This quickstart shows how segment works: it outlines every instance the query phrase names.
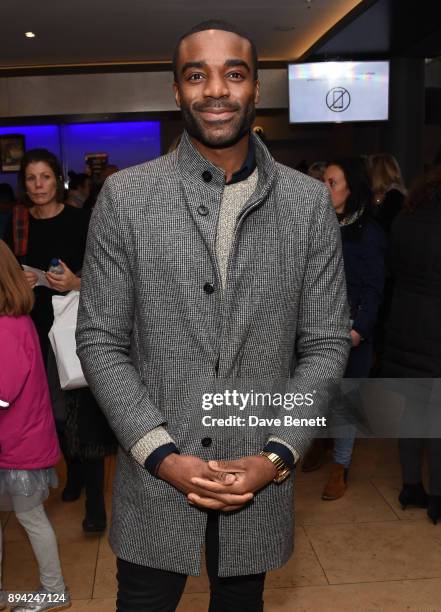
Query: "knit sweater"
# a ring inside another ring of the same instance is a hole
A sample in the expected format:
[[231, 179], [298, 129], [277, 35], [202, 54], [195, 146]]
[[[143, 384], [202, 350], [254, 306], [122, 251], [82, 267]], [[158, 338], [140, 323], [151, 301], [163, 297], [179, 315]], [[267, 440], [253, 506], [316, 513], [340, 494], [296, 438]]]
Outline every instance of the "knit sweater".
[[225, 287], [227, 278], [227, 270], [229, 255], [234, 241], [236, 221], [242, 208], [254, 192], [257, 184], [258, 176], [257, 167], [252, 174], [245, 180], [232, 184], [227, 184], [224, 189], [223, 196], [219, 212], [216, 239], [216, 252], [217, 260], [221, 276], [222, 286]]

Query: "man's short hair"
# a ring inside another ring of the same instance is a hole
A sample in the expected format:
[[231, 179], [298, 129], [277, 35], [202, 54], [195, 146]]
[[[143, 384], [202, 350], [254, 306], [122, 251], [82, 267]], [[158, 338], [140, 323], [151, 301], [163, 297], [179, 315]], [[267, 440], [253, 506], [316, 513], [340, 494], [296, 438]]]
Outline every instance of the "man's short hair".
[[249, 35], [235, 26], [225, 21], [212, 19], [204, 21], [194, 26], [180, 37], [175, 47], [172, 61], [172, 65], [175, 81], [178, 81], [177, 67], [180, 45], [184, 39], [198, 32], [210, 30], [217, 30], [229, 32], [236, 34], [242, 38], [246, 39], [250, 43], [252, 54], [254, 79], [258, 79], [258, 63], [257, 50], [254, 42]]

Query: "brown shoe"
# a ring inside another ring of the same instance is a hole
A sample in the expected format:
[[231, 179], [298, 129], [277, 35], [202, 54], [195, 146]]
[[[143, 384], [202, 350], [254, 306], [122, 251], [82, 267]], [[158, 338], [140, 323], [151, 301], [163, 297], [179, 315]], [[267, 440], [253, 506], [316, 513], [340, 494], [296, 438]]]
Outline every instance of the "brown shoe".
[[343, 496], [346, 490], [347, 486], [347, 474], [348, 470], [342, 465], [338, 463], [333, 463], [329, 479], [323, 491], [322, 496], [322, 500], [334, 500], [339, 498]]
[[309, 449], [305, 455], [305, 457], [302, 463], [302, 472], [309, 472], [314, 471], [318, 469], [323, 465], [325, 458], [325, 439], [317, 438], [312, 443]]

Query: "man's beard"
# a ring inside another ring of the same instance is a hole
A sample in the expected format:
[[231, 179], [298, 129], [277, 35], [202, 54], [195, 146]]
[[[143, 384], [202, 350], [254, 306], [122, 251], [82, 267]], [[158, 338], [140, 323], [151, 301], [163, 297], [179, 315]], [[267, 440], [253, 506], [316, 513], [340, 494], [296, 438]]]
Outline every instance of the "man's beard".
[[[255, 118], [255, 107], [253, 101], [247, 106], [232, 119], [227, 121], [221, 120], [217, 123], [221, 126], [226, 123], [227, 129], [219, 134], [213, 129], [205, 127], [203, 123], [188, 105], [181, 101], [181, 110], [187, 132], [196, 140], [208, 148], [219, 149], [231, 147], [241, 140], [250, 130]], [[203, 102], [195, 103], [194, 110], [199, 111], [203, 111], [207, 109], [220, 109], [236, 111], [241, 107], [228, 101], [216, 100], [207, 101]], [[212, 122], [213, 126], [217, 122]]]

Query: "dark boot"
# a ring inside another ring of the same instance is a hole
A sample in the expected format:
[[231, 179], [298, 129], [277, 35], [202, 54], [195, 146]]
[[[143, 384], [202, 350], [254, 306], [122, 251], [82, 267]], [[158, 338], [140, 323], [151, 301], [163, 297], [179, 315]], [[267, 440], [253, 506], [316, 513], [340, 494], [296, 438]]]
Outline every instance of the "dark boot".
[[302, 463], [302, 468], [301, 468], [303, 472], [309, 472], [314, 471], [318, 469], [323, 465], [325, 458], [326, 449], [325, 448], [325, 439], [319, 438], [314, 440], [306, 454]]
[[437, 524], [438, 519], [441, 519], [441, 495], [429, 495], [428, 500], [428, 504], [427, 513], [428, 517], [432, 520], [433, 524]]
[[334, 463], [332, 467], [329, 479], [323, 491], [322, 496], [322, 500], [334, 500], [343, 496], [347, 487], [347, 481], [348, 469], [338, 463]]
[[67, 470], [67, 481], [62, 493], [62, 502], [71, 502], [76, 501], [80, 497], [82, 489], [84, 485], [84, 479], [83, 466], [79, 460], [73, 460], [66, 456], [65, 459]]
[[427, 508], [428, 500], [428, 496], [421, 481], [420, 483], [408, 484], [404, 483], [401, 491], [399, 495], [399, 501], [403, 510], [405, 510], [407, 506], [412, 506], [422, 508]]
[[94, 533], [103, 532], [106, 528], [106, 515], [104, 499], [104, 457], [97, 459], [88, 459], [83, 462], [85, 477], [86, 501], [86, 515], [82, 525], [85, 532]]

